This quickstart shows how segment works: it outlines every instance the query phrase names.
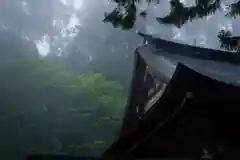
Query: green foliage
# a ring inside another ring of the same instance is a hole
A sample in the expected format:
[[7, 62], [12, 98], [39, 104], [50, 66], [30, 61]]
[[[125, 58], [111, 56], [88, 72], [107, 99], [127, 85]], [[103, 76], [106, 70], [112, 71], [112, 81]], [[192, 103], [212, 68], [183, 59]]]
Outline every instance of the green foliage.
[[[107, 80], [102, 74], [98, 73], [77, 74], [66, 70], [60, 66], [48, 63], [43, 57], [30, 56], [30, 54], [6, 53], [1, 52], [1, 57], [0, 70], [1, 77], [0, 82], [0, 129], [1, 127], [0, 139], [3, 144], [7, 143], [5, 150], [12, 153], [26, 152], [37, 153], [56, 153], [60, 152], [72, 154], [72, 153], [80, 155], [98, 154], [111, 143], [117, 134], [124, 106], [125, 100], [123, 89], [117, 82]], [[105, 118], [107, 117], [119, 117], [117, 119]]]

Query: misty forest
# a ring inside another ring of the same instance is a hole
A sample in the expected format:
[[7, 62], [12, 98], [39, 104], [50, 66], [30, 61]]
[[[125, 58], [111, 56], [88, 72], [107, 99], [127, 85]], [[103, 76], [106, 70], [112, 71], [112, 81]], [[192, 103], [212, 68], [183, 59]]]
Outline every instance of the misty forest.
[[0, 5], [0, 141], [0, 159], [20, 159], [29, 154], [61, 154], [98, 156], [115, 140], [119, 133], [122, 118], [127, 100], [134, 60], [133, 53], [137, 46], [142, 44], [142, 38], [136, 34], [139, 31], [172, 41], [209, 48], [239, 52], [240, 21], [238, 16], [240, 12], [240, 2], [231, 0], [121, 0], [9, 0], [1, 0]]

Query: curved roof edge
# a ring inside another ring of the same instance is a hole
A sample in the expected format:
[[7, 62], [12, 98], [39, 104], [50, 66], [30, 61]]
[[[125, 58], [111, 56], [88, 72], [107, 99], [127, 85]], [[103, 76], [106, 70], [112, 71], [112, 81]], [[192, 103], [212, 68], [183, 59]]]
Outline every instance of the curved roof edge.
[[[150, 35], [140, 32], [137, 33], [144, 38], [147, 42], [155, 46], [157, 50], [162, 50], [171, 54], [177, 54], [183, 56], [187, 56], [192, 58], [196, 58], [200, 59], [217, 61], [224, 62], [226, 62], [232, 64], [240, 65], [240, 53], [224, 51], [211, 49], [188, 45], [189, 44], [183, 44], [165, 40], [160, 38], [156, 38]], [[158, 53], [157, 51], [156, 54]]]

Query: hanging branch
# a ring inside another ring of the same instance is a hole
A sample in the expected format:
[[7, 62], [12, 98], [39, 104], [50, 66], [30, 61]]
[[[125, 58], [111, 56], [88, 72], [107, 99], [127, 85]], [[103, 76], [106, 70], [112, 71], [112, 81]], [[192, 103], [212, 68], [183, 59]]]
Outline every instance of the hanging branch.
[[238, 3], [232, 3], [232, 4], [228, 6], [230, 10], [230, 12], [225, 15], [229, 17], [234, 17], [232, 18], [236, 19], [236, 17], [240, 15], [240, 1], [236, 2]]
[[212, 0], [197, 0], [196, 3], [197, 3], [196, 6], [189, 7], [185, 7], [179, 0], [171, 0], [170, 2], [171, 8], [171, 12], [166, 16], [162, 18], [157, 18], [157, 21], [163, 24], [172, 24], [178, 27], [180, 27], [188, 21], [191, 21], [198, 18], [202, 18], [211, 14], [214, 14], [220, 7], [220, 0], [215, 0], [212, 4]]
[[218, 35], [219, 41], [221, 44], [221, 46], [220, 47], [230, 51], [233, 51], [240, 52], [240, 37], [238, 36], [232, 36], [232, 33], [229, 31], [221, 30]]
[[[180, 0], [171, 0], [170, 2], [171, 8], [170, 12], [166, 17], [159, 17], [155, 19], [162, 24], [170, 25], [174, 25], [180, 28], [184, 24], [195, 19], [199, 19], [215, 13], [216, 11], [221, 9], [221, 0], [195, 0], [196, 5], [190, 7], [186, 7]], [[136, 21], [136, 16], [137, 12], [136, 5], [138, 3], [142, 0], [111, 0], [118, 4], [118, 7], [113, 10], [112, 12], [106, 13], [105, 17], [104, 22], [110, 22], [115, 27], [119, 27], [126, 30], [133, 28]], [[218, 35], [219, 41], [222, 45], [220, 47], [229, 51], [239, 52], [239, 45], [240, 37], [233, 37], [230, 32], [226, 32], [221, 30]], [[229, 11], [225, 16], [230, 17], [236, 19], [236, 17], [240, 15], [240, 0], [238, 2], [228, 5]], [[144, 18], [148, 15], [144, 10], [143, 12], [140, 12], [140, 16]], [[159, 3], [159, 0], [144, 0], [149, 3], [152, 2]]]

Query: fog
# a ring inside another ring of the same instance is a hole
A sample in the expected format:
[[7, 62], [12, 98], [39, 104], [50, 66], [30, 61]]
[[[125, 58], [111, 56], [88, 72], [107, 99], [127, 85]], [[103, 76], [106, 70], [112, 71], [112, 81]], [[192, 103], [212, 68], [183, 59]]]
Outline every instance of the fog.
[[[103, 23], [105, 13], [109, 13], [117, 6], [115, 2], [105, 0], [3, 0], [0, 3], [0, 130], [0, 159], [22, 159], [30, 154], [58, 154], [99, 156], [117, 137], [120, 129], [124, 109], [127, 99], [133, 64], [133, 53], [137, 46], [141, 44], [142, 38], [137, 35], [135, 31], [140, 31], [169, 40], [211, 48], [220, 49], [220, 45], [217, 39], [218, 28], [225, 28], [232, 30], [234, 35], [239, 36], [239, 17], [233, 20], [224, 16], [224, 6], [222, 11], [207, 17], [189, 22], [178, 28], [172, 25], [164, 25], [157, 22], [156, 17], [166, 15], [169, 11], [169, 2], [166, 0], [157, 5], [153, 3], [148, 4], [144, 2], [138, 5], [138, 12], [145, 9], [148, 14], [146, 19], [138, 15], [135, 25], [130, 29], [115, 28], [111, 23]], [[184, 3], [193, 4], [186, 0]]]

